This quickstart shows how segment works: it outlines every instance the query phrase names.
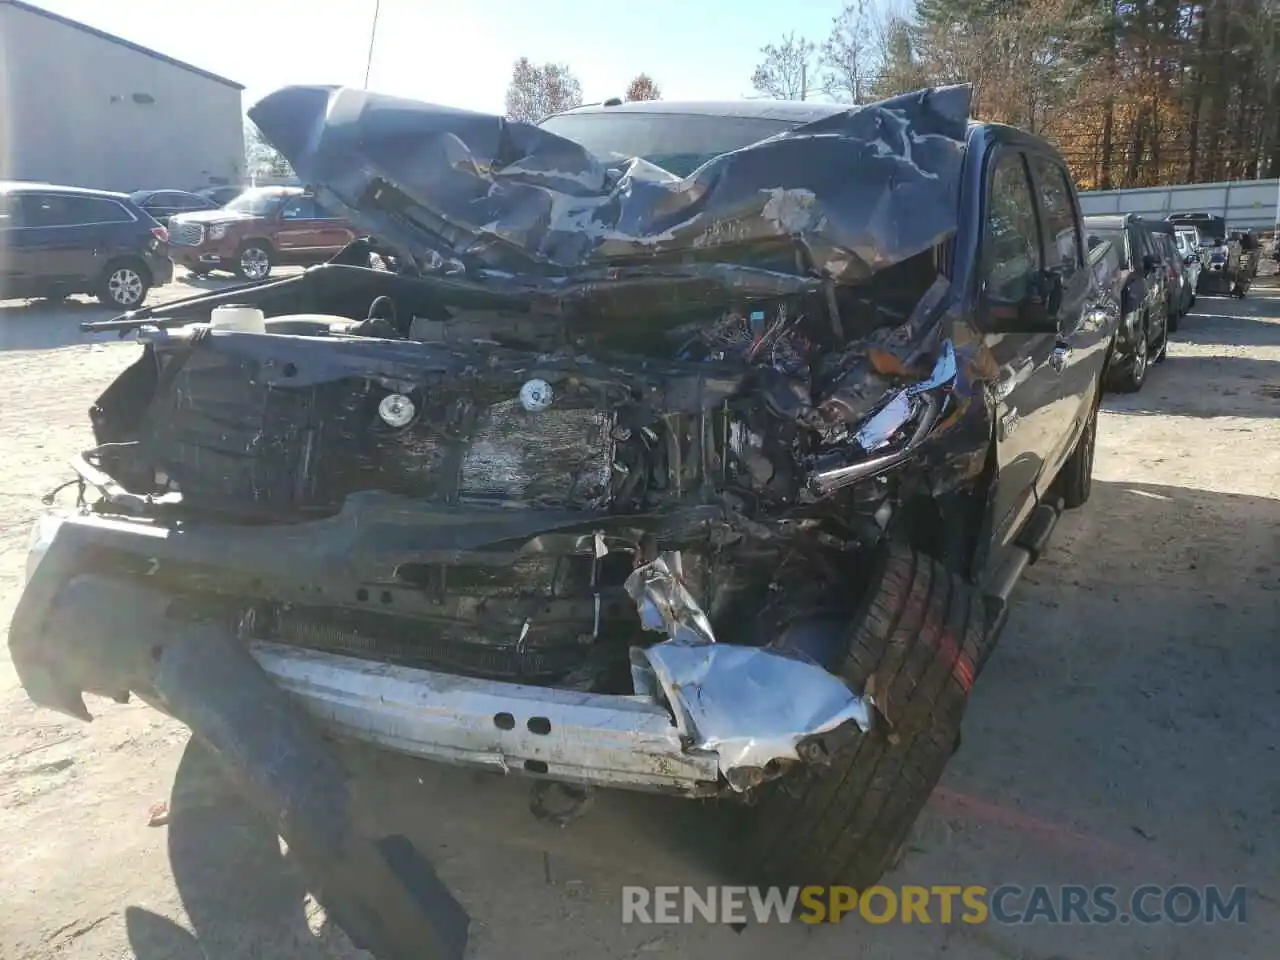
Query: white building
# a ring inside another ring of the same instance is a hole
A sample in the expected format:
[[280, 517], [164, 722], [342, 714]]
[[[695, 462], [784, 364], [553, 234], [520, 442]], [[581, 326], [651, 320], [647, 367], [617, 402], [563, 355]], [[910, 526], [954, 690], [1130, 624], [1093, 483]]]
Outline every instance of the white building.
[[32, 180], [130, 192], [139, 189], [194, 189], [220, 183], [240, 184], [244, 179], [245, 154], [240, 84], [19, 0], [0, 0], [0, 179]]

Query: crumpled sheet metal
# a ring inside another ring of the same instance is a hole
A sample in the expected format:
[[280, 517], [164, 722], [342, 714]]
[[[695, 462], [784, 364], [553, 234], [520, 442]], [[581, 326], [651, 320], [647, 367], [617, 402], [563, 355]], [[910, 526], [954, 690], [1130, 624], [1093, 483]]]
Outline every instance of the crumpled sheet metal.
[[702, 610], [673, 570], [675, 556], [666, 554], [632, 572], [626, 589], [637, 602], [645, 628], [665, 632], [673, 639], [631, 651], [632, 672], [637, 695], [662, 695], [671, 706], [682, 738], [693, 748], [716, 752], [721, 773], [734, 790], [746, 790], [772, 761], [800, 759], [797, 747], [802, 741], [852, 722], [865, 732], [871, 728], [871, 705], [821, 666], [777, 650], [717, 643]]
[[687, 644], [707, 644], [716, 642], [710, 622], [681, 579], [679, 555], [667, 553], [634, 570], [627, 578], [624, 588], [636, 603], [643, 627], [648, 630], [666, 632], [670, 640]]
[[[935, 246], [955, 231], [971, 87], [963, 85], [927, 89], [843, 111], [710, 160], [683, 179], [639, 158], [623, 164], [620, 173], [577, 144], [529, 124], [350, 88], [311, 86], [284, 87], [260, 101], [248, 112], [267, 140], [285, 156], [303, 181], [317, 186], [375, 234], [411, 236], [417, 262], [457, 258], [487, 270], [560, 280], [616, 263], [697, 261], [750, 264], [752, 247], [775, 249], [780, 240], [799, 245], [818, 274], [851, 284]], [[409, 206], [396, 212], [387, 183], [409, 199]]]

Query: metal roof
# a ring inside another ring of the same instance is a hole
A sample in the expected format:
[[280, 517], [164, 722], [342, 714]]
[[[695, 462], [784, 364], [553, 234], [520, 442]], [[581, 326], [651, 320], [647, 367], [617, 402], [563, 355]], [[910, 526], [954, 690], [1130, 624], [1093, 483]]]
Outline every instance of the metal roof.
[[0, 6], [10, 6], [92, 35], [157, 60], [180, 68], [217, 82], [239, 90], [245, 89], [242, 84], [176, 59], [143, 46], [69, 18], [57, 14], [22, 0], [0, 0]]
[[[10, 181], [0, 180], [0, 194], [10, 195], [25, 193], [44, 193], [55, 192], [61, 194], [95, 197], [105, 197], [113, 199], [128, 199], [129, 195], [123, 192], [103, 190], [92, 188], [55, 184], [39, 181]], [[0, 0], [1, 3], [8, 0]]]
[[1105, 214], [1103, 215], [1085, 215], [1082, 219], [1084, 226], [1101, 230], [1121, 230], [1128, 224], [1143, 225], [1150, 226], [1149, 222], [1134, 214]]
[[768, 119], [790, 121], [800, 124], [810, 122], [850, 110], [854, 106], [848, 103], [769, 100], [703, 101], [629, 101], [611, 106], [600, 104], [585, 105], [565, 111], [554, 116], [603, 113], [625, 113]]

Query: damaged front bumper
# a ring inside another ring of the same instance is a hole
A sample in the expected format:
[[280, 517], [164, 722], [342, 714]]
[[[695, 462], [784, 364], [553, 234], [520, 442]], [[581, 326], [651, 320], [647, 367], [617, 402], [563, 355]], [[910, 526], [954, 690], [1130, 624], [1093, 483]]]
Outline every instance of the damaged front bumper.
[[[263, 672], [323, 728], [338, 736], [421, 758], [577, 783], [702, 797], [743, 791], [782, 774], [796, 762], [822, 762], [871, 725], [871, 704], [826, 670], [786, 650], [718, 644], [679, 578], [678, 561], [667, 555], [639, 567], [627, 585], [647, 628], [667, 631], [668, 640], [632, 650], [636, 695], [610, 695], [476, 679], [255, 639], [252, 623], [220, 624], [182, 614], [181, 593], [155, 573], [180, 568], [215, 576], [208, 568], [226, 565], [227, 575], [253, 578], [255, 562], [265, 569], [282, 559], [251, 547], [235, 558], [227, 556], [228, 528], [178, 530], [87, 514], [42, 517], [32, 535], [27, 583], [10, 628], [10, 651], [22, 684], [35, 703], [88, 720], [83, 692], [124, 700], [131, 692], [184, 721], [202, 710], [173, 702], [155, 680], [168, 649], [196, 638], [245, 646]], [[298, 563], [310, 556], [317, 581], [337, 553], [331, 522], [293, 526], [286, 548]]]

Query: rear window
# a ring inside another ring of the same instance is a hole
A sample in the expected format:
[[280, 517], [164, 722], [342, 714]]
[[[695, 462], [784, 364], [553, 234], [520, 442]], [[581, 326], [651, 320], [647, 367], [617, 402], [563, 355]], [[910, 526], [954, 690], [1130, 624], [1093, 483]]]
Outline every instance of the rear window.
[[135, 219], [124, 206], [117, 201], [105, 198], [73, 195], [41, 194], [25, 194], [21, 196], [23, 225], [27, 227], [50, 227], [129, 222]]
[[794, 128], [797, 124], [791, 121], [767, 118], [720, 117], [658, 114], [601, 112], [554, 116], [542, 122], [541, 128], [578, 143], [594, 155], [606, 161], [615, 162], [640, 157], [683, 177], [715, 156], [741, 148]]

